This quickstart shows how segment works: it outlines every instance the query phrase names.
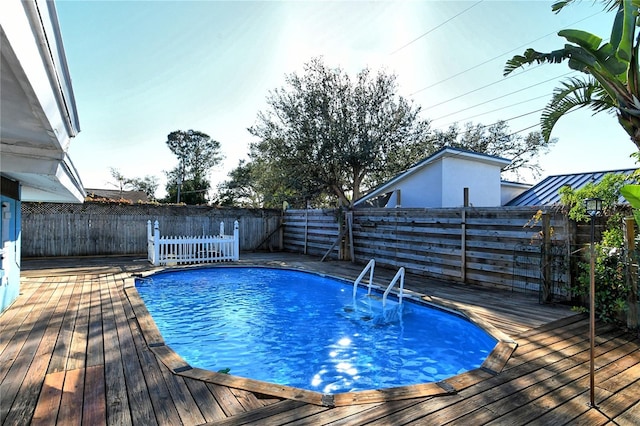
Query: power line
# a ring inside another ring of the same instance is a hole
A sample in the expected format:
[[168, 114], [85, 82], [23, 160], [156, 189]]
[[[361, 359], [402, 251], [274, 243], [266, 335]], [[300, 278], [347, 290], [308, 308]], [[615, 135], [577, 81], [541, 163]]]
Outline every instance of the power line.
[[[431, 109], [435, 107], [449, 102], [483, 89], [502, 82], [509, 78], [513, 78], [513, 75], [507, 77], [493, 82], [470, 91], [441, 102], [430, 106], [426, 108], [423, 108], [426, 110]], [[524, 71], [526, 72], [536, 68], [535, 67], [527, 70]], [[542, 65], [538, 65], [538, 67], [543, 65], [541, 64]]]
[[539, 122], [538, 124], [533, 125], [522, 129], [517, 131], [513, 132], [506, 137], [510, 137], [522, 132], [529, 130], [536, 127], [540, 126]]
[[[521, 49], [530, 45], [551, 35], [555, 34], [560, 30], [557, 30], [542, 36], [532, 41], [526, 43], [501, 54], [494, 57], [469, 68], [430, 85], [420, 89], [410, 94], [412, 96], [426, 90], [459, 76], [495, 60], [499, 59], [504, 56], [513, 52]], [[586, 17], [573, 23], [567, 26], [572, 26], [602, 13], [602, 11]], [[517, 75], [521, 75], [524, 71], [520, 73]]]
[[[444, 126], [450, 125], [456, 122], [465, 122], [483, 115], [489, 114], [495, 112], [509, 108], [529, 102], [543, 98], [547, 98], [551, 95], [548, 94], [543, 95], [532, 98], [519, 102], [518, 102], [498, 108], [485, 112], [478, 114], [462, 119], [453, 121], [446, 124]], [[503, 121], [507, 121], [511, 119], [507, 119]]]
[[[479, 126], [479, 128], [487, 128], [498, 124], [501, 122], [508, 122], [511, 120], [513, 120], [527, 116], [544, 110], [544, 108], [543, 108], [532, 111], [512, 117], [504, 119], [501, 119], [496, 122], [490, 124]], [[457, 122], [454, 122], [449, 125], [456, 123]]]
[[[523, 91], [542, 84], [564, 77], [575, 72], [574, 70], [569, 72], [543, 81], [520, 89], [497, 97], [463, 109], [441, 116], [432, 120], [433, 121], [448, 117], [467, 110], [472, 109], [477, 107], [503, 98]], [[459, 96], [448, 101], [457, 99], [462, 96]]]
[[[525, 128], [511, 133], [509, 136], [512, 136], [518, 133], [528, 130], [532, 128], [538, 127], [540, 124], [539, 122], [538, 124], [530, 126]], [[579, 107], [568, 111], [563, 114], [563, 116], [573, 113], [582, 108]]]
[[397, 49], [389, 54], [389, 56], [393, 55], [403, 49], [410, 45], [429, 34], [439, 28], [476, 6], [485, 0], [480, 0], [475, 3], [469, 7], [458, 13], [452, 17], [446, 20], [418, 37]]

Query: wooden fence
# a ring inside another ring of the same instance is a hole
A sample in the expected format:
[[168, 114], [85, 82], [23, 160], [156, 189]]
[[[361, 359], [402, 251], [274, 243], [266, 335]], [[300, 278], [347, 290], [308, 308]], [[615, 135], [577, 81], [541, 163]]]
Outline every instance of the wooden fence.
[[[569, 264], [553, 265], [552, 253], [560, 254], [563, 259], [568, 259], [571, 238], [568, 220], [564, 214], [550, 211], [536, 218], [537, 209], [525, 208], [470, 208], [452, 209], [359, 209], [345, 215], [335, 210], [287, 210], [284, 217], [284, 250], [319, 256], [329, 255], [333, 258], [352, 258], [363, 265], [372, 258], [379, 264], [394, 268], [404, 267], [410, 272], [445, 280], [498, 286], [521, 290], [542, 291], [540, 284], [555, 277], [555, 289], [546, 290], [561, 295], [570, 278]], [[338, 238], [342, 229], [346, 230], [342, 238]], [[551, 281], [545, 285], [551, 288]], [[546, 224], [547, 232], [542, 232]]]
[[160, 221], [160, 230], [163, 235], [212, 235], [217, 233], [221, 222], [229, 229], [233, 229], [234, 221], [239, 221], [239, 249], [244, 252], [262, 248], [280, 248], [280, 238], [279, 229], [282, 213], [278, 210], [254, 209], [229, 209], [204, 206], [156, 205], [141, 204], [135, 205], [89, 202], [83, 204], [49, 203], [26, 203], [22, 204], [22, 245], [21, 252], [23, 257], [83, 256], [104, 255], [125, 255], [138, 254], [146, 256], [147, 250], [147, 220]]

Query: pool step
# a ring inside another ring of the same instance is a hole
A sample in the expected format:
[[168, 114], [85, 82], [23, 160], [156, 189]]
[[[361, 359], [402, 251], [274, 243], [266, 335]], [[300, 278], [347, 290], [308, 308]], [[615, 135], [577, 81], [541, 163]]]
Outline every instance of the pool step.
[[350, 315], [359, 320], [370, 321], [377, 324], [382, 323], [395, 322], [401, 318], [402, 309], [402, 305], [396, 301], [387, 299], [385, 306], [383, 308], [383, 301], [381, 296], [371, 294], [356, 300], [355, 306], [351, 305], [344, 310], [350, 313]]

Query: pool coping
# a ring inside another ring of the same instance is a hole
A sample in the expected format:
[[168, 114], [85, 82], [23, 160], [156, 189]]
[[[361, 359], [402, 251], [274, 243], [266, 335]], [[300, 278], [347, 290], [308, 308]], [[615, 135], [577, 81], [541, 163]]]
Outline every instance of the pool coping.
[[[440, 298], [425, 295], [405, 289], [403, 297], [413, 301], [447, 311], [463, 317], [482, 328], [498, 341], [480, 367], [451, 377], [441, 381], [381, 389], [328, 394], [206, 370], [191, 366], [165, 342], [156, 324], [139, 294], [134, 281], [161, 272], [167, 272], [198, 268], [211, 268], [256, 267], [293, 270], [310, 273], [342, 281], [351, 282], [343, 277], [324, 274], [293, 267], [269, 266], [254, 264], [207, 264], [164, 267], [155, 268], [140, 274], [135, 274], [125, 279], [124, 290], [147, 345], [161, 363], [177, 375], [215, 384], [244, 390], [264, 395], [289, 399], [321, 406], [334, 407], [370, 403], [378, 403], [422, 397], [451, 395], [500, 373], [517, 347], [517, 343], [496, 327], [480, 318], [463, 304]], [[385, 291], [380, 286], [372, 285], [378, 291]], [[361, 282], [360, 286], [368, 287]]]

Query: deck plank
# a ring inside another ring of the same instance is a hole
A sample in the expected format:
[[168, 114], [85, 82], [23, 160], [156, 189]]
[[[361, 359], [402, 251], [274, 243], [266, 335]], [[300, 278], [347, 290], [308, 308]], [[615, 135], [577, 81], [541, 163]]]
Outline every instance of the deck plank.
[[105, 384], [104, 369], [102, 365], [94, 365], [86, 368], [85, 373], [85, 381], [82, 420], [83, 424], [92, 425], [96, 425], [105, 424], [107, 416], [106, 411]]
[[72, 293], [64, 315], [63, 322], [59, 332], [49, 365], [47, 372], [52, 373], [64, 371], [67, 364], [68, 355], [70, 350], [72, 337], [80, 301], [80, 298], [84, 284], [82, 277], [73, 277], [68, 284], [71, 289]]
[[[135, 425], [152, 425], [157, 424], [148, 389], [147, 390], [145, 379], [136, 350], [135, 344], [126, 314], [124, 292], [123, 290], [112, 286], [110, 290], [112, 304], [114, 311], [114, 316], [116, 324], [116, 328], [127, 394], [127, 403], [126, 410], [130, 413], [131, 419], [131, 423]], [[119, 411], [120, 416], [126, 417], [124, 405]], [[117, 381], [117, 386], [121, 385], [121, 381]], [[122, 393], [119, 387], [117, 393]], [[116, 374], [121, 374], [118, 370]], [[125, 402], [124, 398], [120, 402]]]
[[51, 341], [51, 336], [47, 337], [47, 330], [51, 330], [49, 324], [64, 290], [64, 286], [55, 284], [52, 288], [47, 298], [38, 321], [34, 325], [25, 337], [24, 341], [20, 340], [20, 349], [13, 362], [6, 362], [10, 366], [4, 378], [0, 380], [0, 386], [2, 390], [0, 394], [0, 423], [5, 422], [19, 424], [28, 407], [36, 405], [34, 400], [32, 404], [31, 397], [36, 399], [43, 381], [48, 363], [46, 348], [38, 352], [44, 337], [45, 341], [44, 346]]
[[117, 293], [115, 286], [117, 285], [113, 279], [109, 279], [103, 289], [104, 293], [101, 298], [103, 310], [102, 318], [103, 322], [103, 333], [105, 345], [105, 364], [104, 368], [105, 380], [105, 397], [107, 424], [127, 426], [132, 424], [131, 414], [129, 408], [129, 399], [127, 393], [126, 380], [124, 374], [124, 368], [122, 358], [123, 349], [120, 344], [117, 327], [116, 316], [114, 306], [114, 297]]
[[66, 367], [67, 370], [83, 369], [86, 365], [89, 317], [91, 290], [91, 277], [82, 277], [83, 282], [86, 279], [85, 285], [82, 286], [82, 290], [73, 327]]
[[85, 369], [66, 370], [66, 372], [58, 417], [58, 421], [66, 425], [81, 425], [82, 419]]
[[618, 416], [613, 419], [618, 425], [625, 426], [637, 426], [640, 422], [640, 400], [631, 407]]
[[104, 336], [102, 328], [103, 324], [102, 317], [102, 297], [106, 296], [102, 290], [104, 278], [99, 277], [92, 280], [89, 300], [88, 321], [88, 330], [86, 356], [86, 366], [89, 367], [104, 365]]
[[232, 392], [230, 388], [214, 384], [208, 383], [207, 385], [213, 395], [222, 409], [226, 416], [229, 417], [245, 412], [245, 410]]
[[207, 386], [207, 384], [199, 380], [185, 378], [185, 382], [192, 395], [197, 402], [201, 412], [205, 419], [205, 422], [209, 423], [219, 421], [227, 418], [223, 410]]
[[146, 346], [137, 322], [135, 319], [130, 319], [129, 324], [142, 369], [142, 373], [144, 377], [158, 425], [176, 425], [181, 423], [177, 408], [172, 402], [171, 404], [172, 399], [161, 372], [160, 367], [154, 355], [148, 347]]
[[61, 400], [65, 375], [64, 370], [46, 375], [41, 392], [34, 411], [31, 424], [32, 426], [41, 425], [48, 425], [55, 424], [57, 418]]
[[21, 424], [21, 419], [33, 415], [40, 391], [41, 391], [53, 350], [63, 321], [64, 313], [68, 307], [73, 287], [63, 280], [57, 286], [50, 300], [51, 307], [55, 306], [44, 331], [40, 337], [40, 341], [30, 364], [26, 375], [18, 391], [18, 394], [4, 424], [9, 425], [13, 424], [17, 425]]
[[[0, 354], [0, 385], [4, 381], [10, 368], [12, 368], [12, 362], [19, 354], [31, 333], [38, 323], [44, 320], [45, 316], [50, 314], [45, 307], [54, 292], [55, 284], [55, 279], [52, 279], [50, 284], [43, 288], [36, 303], [30, 306], [18, 306], [10, 308], [11, 311], [15, 310], [20, 312], [15, 321], [10, 317], [5, 321], [9, 323], [3, 332], [0, 341], [0, 345], [5, 346]], [[1, 318], [5, 323], [4, 312]], [[0, 400], [4, 404], [7, 400]], [[0, 415], [0, 423], [2, 418]]]
[[182, 424], [201, 424], [206, 422], [205, 418], [201, 412], [197, 404], [185, 382], [184, 378], [175, 374], [163, 365], [159, 364], [160, 369], [171, 397], [181, 420]]
[[217, 420], [213, 422], [207, 423], [207, 426], [233, 426], [248, 424], [279, 424], [274, 422], [276, 416], [282, 413], [287, 413], [294, 409], [296, 409], [305, 405], [302, 401], [284, 400], [256, 410], [240, 414], [230, 417], [225, 420]]

